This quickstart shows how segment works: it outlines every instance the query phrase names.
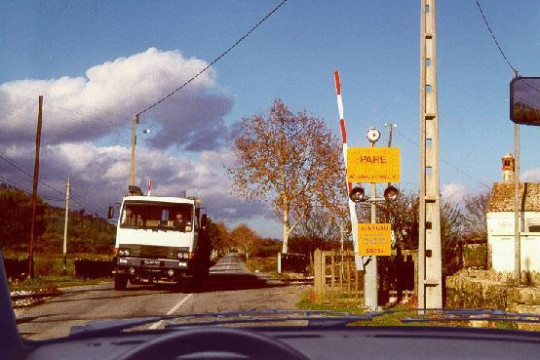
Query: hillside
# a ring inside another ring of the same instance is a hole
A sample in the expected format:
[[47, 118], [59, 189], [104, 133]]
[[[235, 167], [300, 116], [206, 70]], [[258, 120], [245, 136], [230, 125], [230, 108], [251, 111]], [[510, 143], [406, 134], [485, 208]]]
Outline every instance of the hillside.
[[[22, 252], [27, 251], [30, 234], [31, 212], [31, 197], [24, 192], [14, 187], [0, 183], [0, 242], [6, 252]], [[68, 253], [72, 254], [81, 253], [111, 253], [115, 232], [115, 227], [109, 224], [105, 219], [86, 214], [84, 210], [70, 211], [68, 227]], [[35, 247], [37, 252], [61, 253], [63, 241], [65, 212], [63, 208], [55, 207], [45, 203], [42, 199], [38, 198], [36, 230], [37, 235]]]

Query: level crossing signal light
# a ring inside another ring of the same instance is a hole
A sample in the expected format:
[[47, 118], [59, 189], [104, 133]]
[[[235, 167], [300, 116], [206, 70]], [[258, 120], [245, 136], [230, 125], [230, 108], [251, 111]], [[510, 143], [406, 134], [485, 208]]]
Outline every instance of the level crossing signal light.
[[362, 202], [366, 200], [364, 188], [360, 187], [354, 187], [351, 191], [349, 195], [351, 200], [356, 203], [358, 203]]
[[396, 200], [399, 195], [399, 190], [393, 186], [392, 187], [391, 185], [387, 187], [384, 192], [384, 197], [386, 201], [391, 202], [395, 200]]
[[[368, 200], [366, 197], [364, 188], [359, 186], [352, 188], [349, 194], [350, 199], [355, 203], [359, 203], [364, 202]], [[385, 189], [384, 194], [384, 200], [388, 202], [395, 201], [399, 195], [399, 190], [395, 187], [390, 185]], [[377, 201], [376, 199], [372, 199], [370, 200]]]

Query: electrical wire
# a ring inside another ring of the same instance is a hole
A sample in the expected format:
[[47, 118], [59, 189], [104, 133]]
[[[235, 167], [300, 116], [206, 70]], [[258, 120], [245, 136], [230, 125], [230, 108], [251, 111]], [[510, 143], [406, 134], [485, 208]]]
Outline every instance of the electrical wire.
[[[157, 106], [181, 90], [205, 72], [212, 66], [222, 59], [225, 56], [243, 41], [262, 24], [282, 7], [288, 0], [283, 0], [255, 25], [232, 45], [224, 51], [204, 68], [183, 84], [164, 97], [150, 105], [138, 113], [136, 115], [141, 115]], [[1, 155], [0, 158], [8, 164], [20, 172], [33, 179], [33, 175], [20, 167], [11, 160]], [[63, 195], [64, 193], [42, 181], [38, 181], [39, 183], [53, 191]], [[71, 199], [78, 204], [95, 212], [98, 214], [99, 212], [91, 207], [74, 198]], [[66, 111], [69, 109], [63, 109], [59, 107], [54, 107], [58, 110]], [[50, 199], [54, 201], [59, 201], [56, 199]]]
[[[11, 160], [1, 155], [0, 154], [0, 159], [4, 160], [5, 162], [20, 172], [28, 176], [29, 177], [33, 178], [33, 175], [23, 169]], [[84, 209], [89, 210], [97, 215], [99, 215], [100, 211], [72, 196], [71, 200], [76, 203], [83, 207]], [[53, 187], [48, 184], [38, 180], [38, 183], [53, 191], [62, 195], [64, 195], [64, 192], [57, 189]]]
[[488, 31], [489, 31], [500, 53], [510, 68], [511, 68], [514, 73], [515, 77], [517, 77], [519, 73], [517, 69], [511, 64], [508, 58], [502, 49], [488, 21], [478, 0], [476, 0], [476, 4], [483, 19]]
[[[488, 189], [492, 189], [490, 188], [492, 187], [485, 183], [480, 180], [475, 178], [466, 172], [462, 170], [458, 167], [445, 160], [442, 158], [440, 158], [440, 161], [445, 164], [449, 166], [461, 174], [477, 182]], [[420, 149], [420, 145], [414, 141], [409, 138], [401, 132], [396, 129], [396, 133], [401, 137], [409, 142], [413, 144]]]
[[188, 80], [183, 84], [175, 89], [167, 95], [158, 100], [144, 109], [135, 115], [139, 116], [157, 106], [166, 100], [185, 87], [219, 61], [244, 40], [264, 22], [282, 7], [288, 0], [283, 0], [246, 33], [234, 43], [234, 44], [224, 51], [210, 63], [196, 74]]

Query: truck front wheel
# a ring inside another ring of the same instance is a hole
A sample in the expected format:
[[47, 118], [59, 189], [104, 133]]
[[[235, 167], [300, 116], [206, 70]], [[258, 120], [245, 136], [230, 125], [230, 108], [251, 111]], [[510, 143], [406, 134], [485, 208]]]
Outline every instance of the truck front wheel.
[[125, 290], [127, 286], [128, 279], [127, 276], [118, 274], [115, 274], [114, 277], [114, 289], [117, 290]]

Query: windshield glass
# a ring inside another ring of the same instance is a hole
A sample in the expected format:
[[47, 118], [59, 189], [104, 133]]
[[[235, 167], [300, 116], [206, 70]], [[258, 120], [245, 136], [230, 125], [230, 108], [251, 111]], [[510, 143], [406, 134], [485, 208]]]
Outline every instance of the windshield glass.
[[149, 228], [161, 228], [185, 232], [186, 231], [191, 231], [193, 211], [193, 206], [189, 204], [140, 202], [125, 201], [120, 218], [120, 227], [125, 228], [138, 228], [142, 229]]
[[540, 0], [406, 0], [322, 0], [46, 1], [0, 1], [0, 242], [18, 328], [27, 340], [55, 339], [70, 336], [72, 328], [96, 321], [145, 319], [135, 330], [179, 330], [185, 321], [244, 326], [243, 320], [284, 319], [283, 325], [306, 325], [310, 309], [354, 316], [339, 326], [479, 328], [540, 333], [540, 73]]

